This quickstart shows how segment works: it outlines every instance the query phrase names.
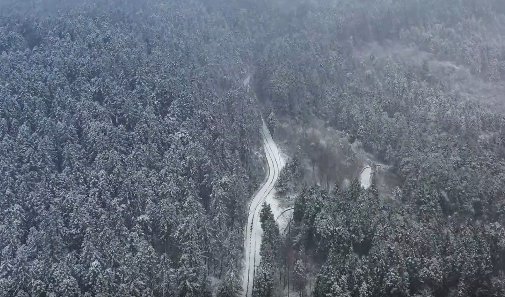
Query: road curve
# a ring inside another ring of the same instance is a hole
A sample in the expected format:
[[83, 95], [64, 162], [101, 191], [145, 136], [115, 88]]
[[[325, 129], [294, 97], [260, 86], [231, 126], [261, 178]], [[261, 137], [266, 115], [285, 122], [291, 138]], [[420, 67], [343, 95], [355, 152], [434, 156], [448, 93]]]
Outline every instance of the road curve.
[[260, 218], [261, 205], [274, 190], [274, 186], [279, 176], [280, 171], [282, 168], [282, 160], [278, 148], [273, 140], [265, 123], [263, 122], [261, 133], [263, 138], [263, 143], [268, 165], [268, 171], [267, 176], [260, 188], [253, 197], [252, 201], [250, 202], [247, 223], [245, 227], [244, 246], [244, 260], [242, 280], [243, 292], [243, 296], [247, 297], [252, 296], [254, 281], [255, 270], [258, 266], [260, 262], [260, 249], [262, 233]]

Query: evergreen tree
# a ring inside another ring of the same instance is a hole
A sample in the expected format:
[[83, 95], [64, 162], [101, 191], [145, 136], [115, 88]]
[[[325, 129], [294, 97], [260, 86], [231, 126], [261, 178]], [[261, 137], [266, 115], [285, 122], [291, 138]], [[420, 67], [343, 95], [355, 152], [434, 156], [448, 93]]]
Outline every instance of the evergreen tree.
[[295, 263], [293, 274], [294, 285], [295, 289], [299, 292], [300, 296], [301, 297], [305, 296], [305, 288], [308, 280], [307, 277], [307, 273], [305, 265], [301, 259], [298, 259]]
[[226, 274], [226, 276], [220, 285], [217, 292], [217, 297], [239, 297], [242, 291], [242, 288], [240, 284], [239, 279], [236, 275], [236, 274], [231, 271]]

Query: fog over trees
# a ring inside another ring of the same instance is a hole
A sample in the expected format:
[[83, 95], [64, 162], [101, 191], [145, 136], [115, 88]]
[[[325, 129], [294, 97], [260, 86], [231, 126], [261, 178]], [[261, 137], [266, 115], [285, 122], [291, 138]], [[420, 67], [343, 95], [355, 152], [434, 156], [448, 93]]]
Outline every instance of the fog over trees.
[[105, 0], [0, 0], [0, 296], [246, 296], [242, 287], [245, 231], [250, 203], [269, 171], [261, 130], [263, 119], [276, 141], [294, 127], [314, 127], [315, 121], [344, 135], [349, 146], [359, 146], [396, 177], [395, 188], [386, 193], [379, 185], [379, 171], [373, 173], [371, 187], [360, 186], [358, 173], [346, 185], [339, 181], [356, 167], [355, 162], [341, 160], [353, 151], [347, 147], [336, 153], [338, 141], [318, 131], [296, 141], [289, 137], [283, 143], [287, 161], [275, 185], [277, 195], [291, 210], [286, 228], [281, 228], [272, 205], [262, 203], [259, 220], [263, 233], [251, 292], [254, 297], [293, 296], [435, 296], [505, 296], [505, 0]]

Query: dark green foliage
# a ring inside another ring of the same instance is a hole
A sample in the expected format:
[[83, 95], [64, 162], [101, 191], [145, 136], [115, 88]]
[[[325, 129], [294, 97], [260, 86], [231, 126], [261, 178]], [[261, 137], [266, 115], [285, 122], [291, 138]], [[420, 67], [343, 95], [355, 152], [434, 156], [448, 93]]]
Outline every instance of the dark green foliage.
[[234, 273], [230, 272], [226, 276], [218, 289], [217, 293], [217, 297], [237, 297], [241, 296], [242, 289], [241, 285], [238, 280], [239, 278]]
[[278, 180], [276, 184], [276, 189], [280, 195], [288, 194], [295, 191], [299, 188], [298, 184], [302, 178], [302, 174], [300, 162], [296, 155], [290, 160], [289, 160], [281, 172]]
[[484, 292], [492, 296], [498, 296], [501, 289], [496, 281], [503, 273], [503, 263], [496, 257], [503, 257], [503, 250], [496, 250], [495, 232], [504, 228], [500, 225], [495, 223], [488, 225], [470, 220], [463, 222], [453, 219], [443, 219], [432, 216], [427, 222], [424, 218], [426, 214], [420, 213], [406, 205], [393, 205], [388, 201], [374, 199], [373, 189], [361, 191], [355, 200], [353, 190], [350, 188], [326, 199], [316, 192], [303, 198], [303, 193], [298, 199], [304, 199], [305, 210], [297, 221], [294, 229], [296, 238], [311, 238], [312, 242], [300, 241], [315, 257], [324, 263], [317, 277], [314, 296], [324, 296], [335, 294], [363, 296], [411, 296], [428, 293], [440, 296], [460, 291], [465, 296], [472, 296], [478, 292]]
[[271, 131], [272, 135], [275, 135], [275, 133], [278, 123], [277, 119], [274, 112], [271, 112], [268, 117], [267, 120], [267, 126], [270, 131]]
[[299, 259], [295, 262], [295, 265], [293, 271], [293, 276], [294, 286], [297, 291], [300, 292], [300, 296], [305, 296], [305, 288], [307, 284], [307, 271], [304, 263], [303, 260]]
[[280, 238], [279, 229], [272, 212], [269, 204], [263, 203], [260, 215], [261, 226], [263, 231], [261, 248], [260, 253], [262, 261], [270, 263], [274, 265], [281, 259], [279, 254], [281, 246]]
[[253, 297], [272, 297], [274, 290], [274, 274], [275, 268], [273, 267], [271, 262], [265, 261], [262, 259], [260, 265], [255, 272], [255, 278], [253, 292]]
[[[374, 187], [365, 192], [355, 180], [348, 189], [330, 192], [314, 186], [303, 190], [295, 202], [292, 241], [297, 249], [303, 246], [321, 267], [314, 291], [314, 296], [501, 296], [505, 295], [505, 123], [502, 87], [505, 76], [505, 3], [500, 0], [409, 0], [399, 1], [345, 0], [203, 1], [199, 0], [25, 1], [4, 0], [0, 4], [0, 296], [209, 296], [208, 275], [223, 278], [219, 296], [237, 296], [237, 275], [227, 276], [240, 266], [247, 199], [255, 189], [260, 161], [254, 152], [261, 144], [259, 130], [261, 123], [260, 109], [303, 122], [316, 117], [344, 132], [395, 171], [403, 179], [393, 201], [384, 200]], [[261, 214], [265, 237], [255, 294], [260, 297], [273, 295], [281, 243], [278, 228], [267, 206]], [[296, 157], [284, 169], [279, 186], [285, 192], [299, 190], [291, 185], [301, 177]], [[322, 175], [328, 176], [337, 162], [328, 162]], [[268, 125], [275, 130], [276, 117], [267, 117]], [[242, 82], [251, 74], [251, 89]], [[297, 278], [302, 283], [303, 274], [299, 264]]]
[[263, 231], [260, 253], [261, 257], [260, 265], [255, 272], [253, 292], [253, 296], [258, 297], [273, 297], [275, 280], [274, 279], [279, 267], [281, 258], [279, 253], [281, 249], [281, 244], [279, 230], [278, 226], [275, 220], [269, 204], [263, 203], [260, 215], [261, 226]]
[[[297, 225], [293, 237], [294, 247], [304, 246], [322, 267], [313, 293], [317, 296], [499, 296], [503, 286], [504, 250], [498, 247], [495, 234], [504, 230], [505, 157], [504, 150], [505, 107], [502, 87], [505, 79], [505, 46], [504, 42], [505, 13], [503, 4], [495, 0], [475, 1], [446, 0], [442, 1], [345, 1], [295, 1], [276, 21], [289, 23], [290, 29], [277, 25], [276, 35], [259, 56], [259, 68], [256, 75], [258, 95], [273, 108], [277, 115], [307, 121], [315, 117], [348, 134], [351, 141], [360, 141], [366, 150], [388, 165], [401, 179], [395, 202], [380, 196], [375, 186], [364, 192], [356, 179], [347, 190], [329, 194], [317, 188], [303, 190], [295, 202], [293, 222]], [[279, 189], [285, 190], [287, 177], [282, 177]]]
[[242, 237], [246, 201], [254, 189], [258, 160], [251, 152], [260, 145], [258, 128], [261, 123], [252, 94], [247, 92], [242, 83], [248, 53], [235, 44], [240, 36], [230, 39], [232, 32], [219, 12], [211, 13], [198, 1], [113, 1], [12, 1], [11, 5], [4, 1], [0, 9], [0, 189], [0, 296], [67, 296], [209, 296], [208, 275], [222, 277], [225, 271], [238, 268], [241, 259]]

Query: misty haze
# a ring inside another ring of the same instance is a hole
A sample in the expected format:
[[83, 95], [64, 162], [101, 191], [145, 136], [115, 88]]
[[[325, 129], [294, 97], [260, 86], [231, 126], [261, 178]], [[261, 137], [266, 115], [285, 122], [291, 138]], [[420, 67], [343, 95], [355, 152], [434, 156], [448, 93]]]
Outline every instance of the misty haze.
[[505, 0], [0, 0], [0, 297], [498, 297], [505, 297]]

